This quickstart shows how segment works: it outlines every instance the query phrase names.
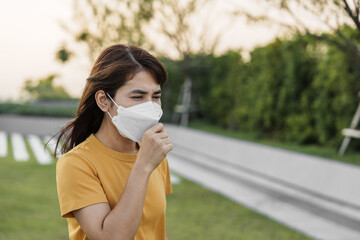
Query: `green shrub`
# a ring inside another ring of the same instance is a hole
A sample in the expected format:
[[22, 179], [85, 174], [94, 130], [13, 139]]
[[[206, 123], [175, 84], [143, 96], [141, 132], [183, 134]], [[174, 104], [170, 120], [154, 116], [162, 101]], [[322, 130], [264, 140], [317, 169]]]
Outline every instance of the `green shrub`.
[[0, 106], [0, 114], [9, 114], [30, 115], [48, 116], [67, 117], [74, 117], [76, 113], [77, 107], [72, 106], [66, 107], [43, 106], [32, 105], [30, 104], [8, 103], [1, 103]]
[[[247, 132], [252, 132], [259, 136], [304, 144], [320, 144], [332, 146], [337, 146], [342, 139], [341, 130], [349, 125], [358, 103], [357, 93], [360, 89], [360, 58], [341, 51], [337, 48], [314, 40], [306, 35], [296, 35], [290, 40], [282, 40], [278, 39], [268, 45], [254, 49], [251, 53], [251, 58], [248, 62], [244, 62], [239, 52], [230, 51], [220, 56], [198, 54], [191, 57], [186, 73], [193, 81], [193, 103], [196, 107], [197, 112], [190, 115], [192, 120], [200, 119], [230, 129], [238, 129]], [[165, 104], [170, 115], [179, 97], [185, 74], [182, 67], [185, 62], [166, 60], [165, 64], [169, 72], [169, 81], [164, 93], [166, 100]], [[359, 39], [358, 32], [345, 25], [340, 31], [355, 39]]]

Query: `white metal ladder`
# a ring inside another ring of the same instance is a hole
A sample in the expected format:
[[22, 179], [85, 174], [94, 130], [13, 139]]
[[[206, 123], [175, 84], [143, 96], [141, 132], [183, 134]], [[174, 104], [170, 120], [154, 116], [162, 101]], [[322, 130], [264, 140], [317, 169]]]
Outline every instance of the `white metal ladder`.
[[[351, 140], [351, 138], [356, 138], [360, 139], [360, 130], [356, 129], [360, 119], [360, 101], [356, 111], [351, 123], [350, 128], [345, 128], [342, 130], [342, 134], [346, 137], [343, 140], [339, 149], [338, 152], [339, 155], [343, 155], [345, 152]], [[360, 99], [360, 91], [358, 94], [358, 95]]]

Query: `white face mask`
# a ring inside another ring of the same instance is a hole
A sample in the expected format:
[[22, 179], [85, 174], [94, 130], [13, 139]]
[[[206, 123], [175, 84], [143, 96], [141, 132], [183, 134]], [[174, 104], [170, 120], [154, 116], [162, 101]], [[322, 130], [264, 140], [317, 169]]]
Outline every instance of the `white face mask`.
[[149, 101], [129, 107], [125, 108], [121, 106], [116, 104], [114, 100], [107, 94], [108, 96], [117, 107], [117, 115], [113, 117], [111, 115], [108, 111], [107, 114], [111, 117], [112, 121], [118, 130], [121, 135], [125, 137], [130, 139], [135, 142], [140, 142], [142, 138], [145, 131], [154, 125], [158, 123], [163, 113], [160, 105], [151, 101]]

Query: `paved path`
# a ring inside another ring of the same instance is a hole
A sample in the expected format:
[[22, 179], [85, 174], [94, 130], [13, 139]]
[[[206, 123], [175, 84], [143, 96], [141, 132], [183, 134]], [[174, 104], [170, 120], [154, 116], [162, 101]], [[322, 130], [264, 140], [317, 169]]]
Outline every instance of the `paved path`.
[[[50, 149], [46, 149], [44, 143], [48, 142], [50, 138], [58, 132], [70, 119], [68, 118], [30, 116], [8, 115], [5, 114], [0, 116], [0, 157], [6, 156], [8, 148], [7, 143], [7, 135], [10, 135], [10, 141], [13, 154], [15, 160], [21, 162], [25, 162], [30, 159], [29, 152], [31, 151], [34, 155], [38, 163], [43, 165], [53, 163], [51, 155], [53, 154], [55, 147], [54, 139], [49, 142], [48, 147]], [[29, 143], [29, 147], [26, 148], [25, 141]]]
[[22, 134], [36, 134], [41, 136], [45, 136], [49, 135], [52, 136], [58, 132], [70, 119], [68, 118], [44, 117], [32, 116], [28, 116], [10, 115], [0, 114], [0, 130], [5, 132], [10, 133], [14, 132]]
[[[175, 147], [168, 157], [171, 171], [200, 184], [258, 212], [301, 232], [315, 239], [334, 240], [345, 240], [360, 239], [360, 171], [359, 167], [330, 160], [287, 151], [215, 135], [171, 125], [166, 125]], [[50, 135], [55, 134], [69, 119], [33, 117], [22, 117], [7, 115], [0, 115], [0, 142], [4, 137], [5, 133], [19, 133], [23, 136], [34, 138], [32, 134], [39, 135], [46, 139]], [[39, 163], [48, 163], [49, 159], [41, 153], [37, 153], [42, 159]], [[4, 154], [4, 148], [0, 148], [0, 154]], [[29, 146], [39, 145], [37, 142]]]
[[171, 170], [175, 172], [258, 212], [278, 221], [315, 239], [334, 240], [345, 240], [360, 239], [360, 171], [359, 167], [330, 160], [282, 150], [266, 146], [233, 139], [189, 129], [168, 125], [169, 135], [174, 144], [174, 149], [168, 157]]

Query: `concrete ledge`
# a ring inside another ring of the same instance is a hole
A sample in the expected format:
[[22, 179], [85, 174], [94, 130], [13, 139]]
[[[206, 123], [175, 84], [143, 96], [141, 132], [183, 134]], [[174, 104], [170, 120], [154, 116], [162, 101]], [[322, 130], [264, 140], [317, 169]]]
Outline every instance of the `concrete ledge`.
[[171, 125], [167, 125], [166, 127], [174, 144], [198, 152], [221, 159], [226, 163], [230, 163], [249, 170], [280, 183], [289, 184], [329, 199], [355, 208], [360, 209], [360, 167], [331, 160], [293, 152], [225, 137], [217, 135]]

